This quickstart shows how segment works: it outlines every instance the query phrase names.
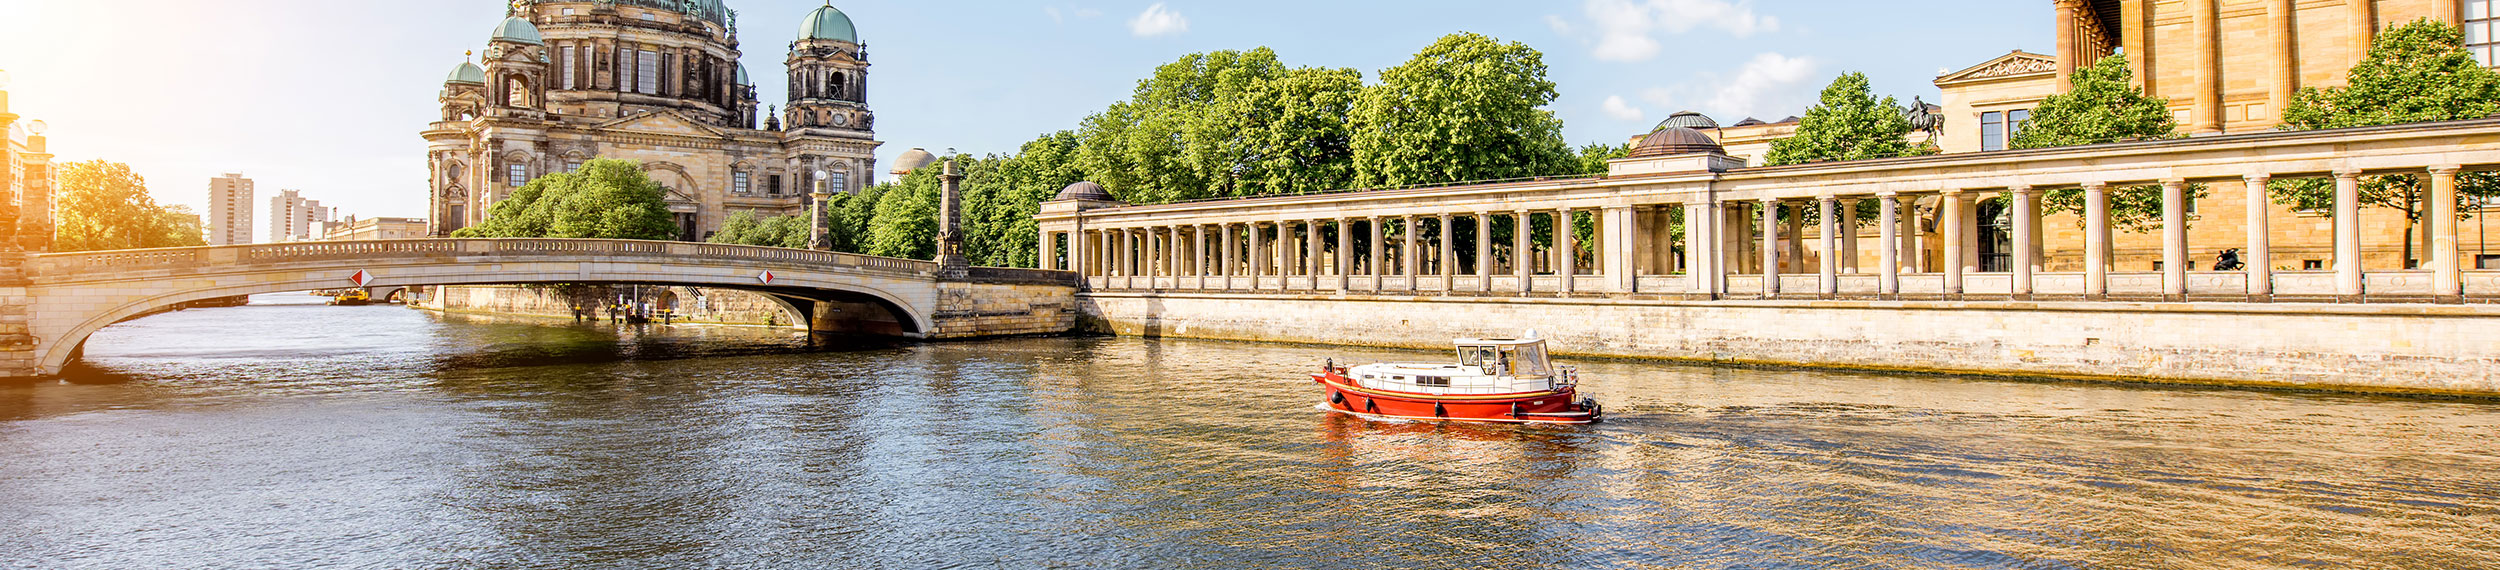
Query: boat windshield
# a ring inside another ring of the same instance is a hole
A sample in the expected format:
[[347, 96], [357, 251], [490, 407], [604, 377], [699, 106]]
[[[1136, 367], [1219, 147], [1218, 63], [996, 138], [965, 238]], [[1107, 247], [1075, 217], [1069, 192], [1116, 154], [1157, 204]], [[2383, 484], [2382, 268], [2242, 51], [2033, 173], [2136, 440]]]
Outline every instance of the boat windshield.
[[1511, 373], [1515, 376], [1547, 376], [1552, 373], [1542, 344], [1529, 344], [1513, 347], [1505, 347], [1503, 351], [1510, 362]]
[[1483, 367], [1488, 375], [1494, 374], [1494, 365], [1499, 362], [1496, 349], [1490, 346], [1462, 346], [1458, 348], [1461, 366], [1472, 367]]

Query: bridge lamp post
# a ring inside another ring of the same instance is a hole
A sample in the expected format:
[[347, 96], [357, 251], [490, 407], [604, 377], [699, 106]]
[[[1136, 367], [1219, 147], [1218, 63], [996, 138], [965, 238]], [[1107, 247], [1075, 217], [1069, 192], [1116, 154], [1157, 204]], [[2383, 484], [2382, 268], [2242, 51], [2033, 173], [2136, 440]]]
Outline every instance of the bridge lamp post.
[[811, 223], [808, 247], [815, 250], [830, 250], [829, 231], [829, 219], [826, 205], [831, 196], [828, 188], [830, 173], [825, 170], [819, 169], [813, 172], [814, 189], [810, 196], [812, 200], [810, 216]]

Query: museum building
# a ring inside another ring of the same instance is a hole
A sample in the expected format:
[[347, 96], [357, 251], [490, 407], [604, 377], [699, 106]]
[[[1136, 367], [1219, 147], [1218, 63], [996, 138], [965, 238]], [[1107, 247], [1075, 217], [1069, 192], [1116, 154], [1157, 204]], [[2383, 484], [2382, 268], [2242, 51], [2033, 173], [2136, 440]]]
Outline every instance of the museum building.
[[854, 192], [876, 182], [874, 115], [867, 103], [868, 52], [849, 16], [827, 3], [804, 18], [786, 56], [790, 101], [759, 114], [755, 85], [740, 60], [737, 14], [718, 0], [514, 0], [505, 19], [494, 27], [479, 62], [463, 62], [452, 71], [439, 95], [443, 115], [421, 133], [429, 144], [430, 234], [439, 237], [483, 221], [494, 203], [541, 174], [573, 171], [592, 158], [635, 159], [662, 186], [683, 240], [703, 240], [735, 212], [750, 211], [762, 216], [803, 214], [813, 192]]

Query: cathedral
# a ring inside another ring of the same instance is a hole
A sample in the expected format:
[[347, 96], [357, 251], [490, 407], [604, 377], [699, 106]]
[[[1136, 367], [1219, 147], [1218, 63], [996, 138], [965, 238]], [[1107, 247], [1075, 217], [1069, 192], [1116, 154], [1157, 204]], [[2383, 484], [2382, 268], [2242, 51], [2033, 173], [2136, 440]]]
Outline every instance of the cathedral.
[[866, 104], [868, 54], [850, 17], [828, 4], [806, 16], [786, 56], [790, 101], [759, 116], [756, 89], [740, 60], [736, 13], [718, 0], [513, 0], [507, 17], [495, 27], [479, 62], [462, 62], [448, 77], [441, 92], [442, 117], [421, 134], [429, 143], [430, 232], [439, 237], [483, 221], [494, 203], [543, 173], [572, 171], [593, 158], [635, 159], [663, 187], [683, 240], [703, 240], [735, 212], [750, 211], [765, 217], [804, 213], [812, 192], [852, 192], [876, 182], [874, 116]]

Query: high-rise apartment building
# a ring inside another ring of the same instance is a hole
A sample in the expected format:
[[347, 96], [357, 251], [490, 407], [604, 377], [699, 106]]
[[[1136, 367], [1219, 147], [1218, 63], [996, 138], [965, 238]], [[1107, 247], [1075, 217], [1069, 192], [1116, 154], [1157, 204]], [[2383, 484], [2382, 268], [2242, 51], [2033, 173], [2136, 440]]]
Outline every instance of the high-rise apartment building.
[[206, 242], [210, 245], [240, 245], [253, 243], [252, 233], [254, 214], [254, 181], [239, 174], [232, 173], [212, 179], [209, 185], [207, 231]]
[[320, 239], [331, 219], [329, 209], [322, 207], [318, 200], [303, 199], [298, 190], [282, 190], [280, 194], [272, 197], [270, 207], [269, 241], [273, 243]]

